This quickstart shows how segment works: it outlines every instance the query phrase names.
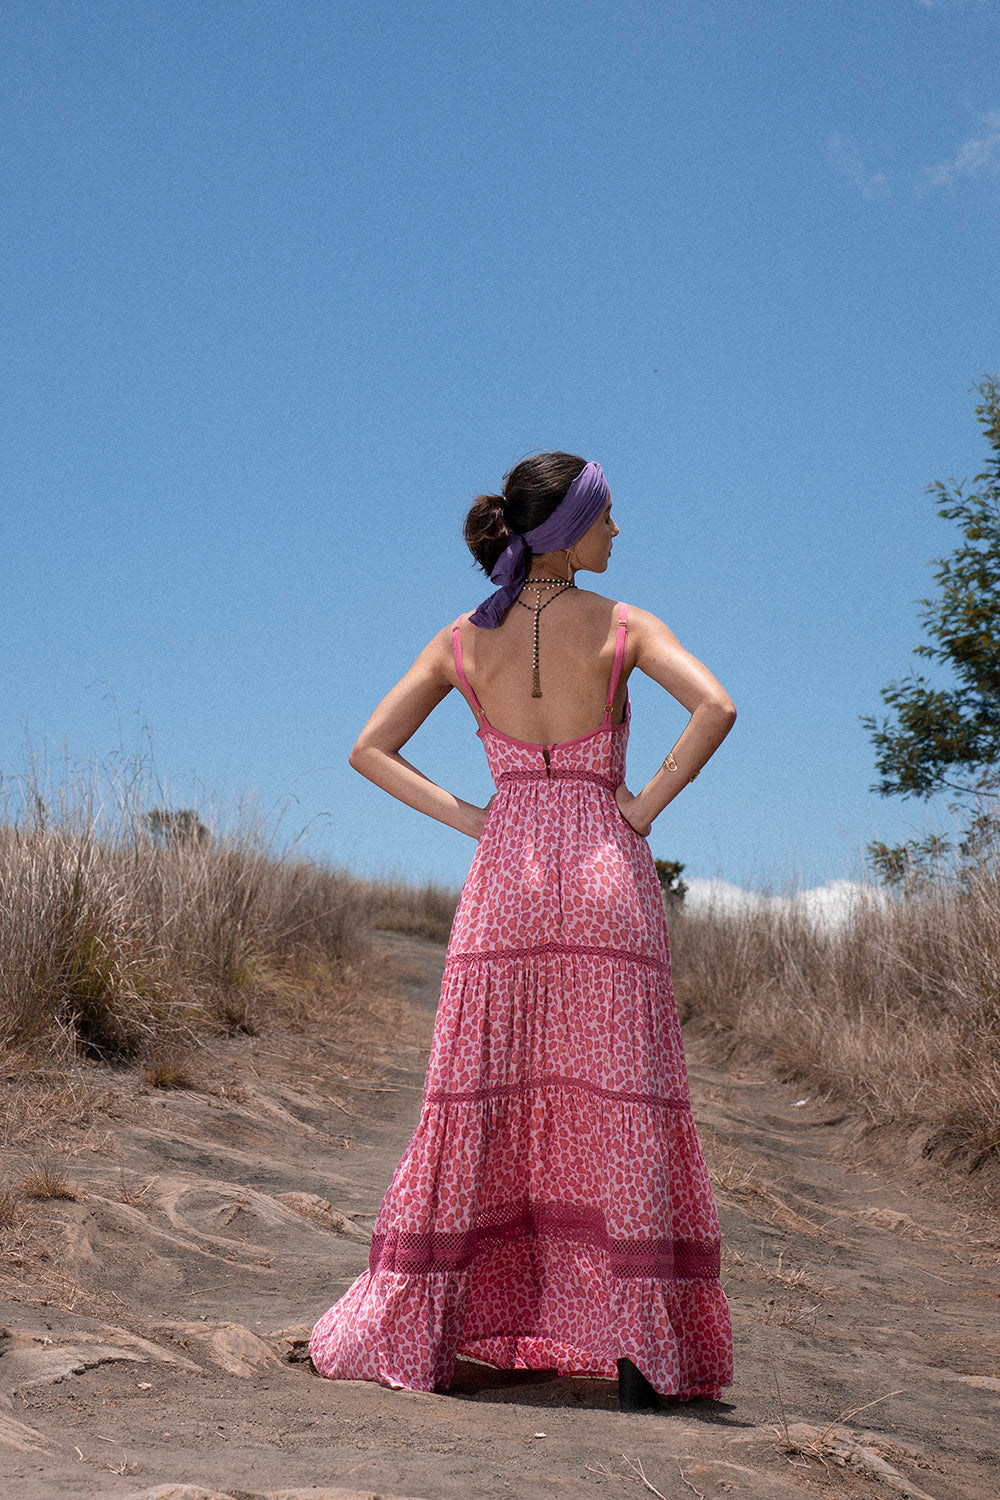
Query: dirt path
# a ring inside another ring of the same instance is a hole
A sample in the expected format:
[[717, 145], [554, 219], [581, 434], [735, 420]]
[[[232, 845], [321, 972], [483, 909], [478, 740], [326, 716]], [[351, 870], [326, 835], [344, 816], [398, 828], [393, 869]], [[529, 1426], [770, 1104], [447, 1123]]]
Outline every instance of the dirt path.
[[[934, 1500], [996, 1500], [1000, 1487], [996, 1446], [1000, 1385], [1000, 1226], [930, 1191], [842, 1165], [852, 1124], [759, 1073], [719, 1069], [695, 1040], [689, 1048], [695, 1110], [723, 1210], [725, 1270], [737, 1339], [737, 1382], [724, 1405], [698, 1403], [649, 1416], [619, 1414], [610, 1383], [497, 1373], [465, 1363], [449, 1396], [428, 1396], [316, 1379], [294, 1356], [311, 1322], [364, 1267], [371, 1218], [415, 1118], [443, 950], [417, 940], [389, 939], [409, 996], [392, 1043], [366, 1045], [329, 1022], [221, 1044], [206, 1055], [197, 1090], [140, 1090], [132, 1076], [83, 1074], [58, 1085], [16, 1077], [7, 1080], [6, 1162], [11, 1178], [44, 1161], [75, 1197], [45, 1199], [20, 1234], [8, 1229], [0, 1294], [0, 1493], [15, 1500], [152, 1495], [457, 1497], [662, 1497], [929, 1496]], [[392, 1031], [388, 1009], [369, 1029]]]

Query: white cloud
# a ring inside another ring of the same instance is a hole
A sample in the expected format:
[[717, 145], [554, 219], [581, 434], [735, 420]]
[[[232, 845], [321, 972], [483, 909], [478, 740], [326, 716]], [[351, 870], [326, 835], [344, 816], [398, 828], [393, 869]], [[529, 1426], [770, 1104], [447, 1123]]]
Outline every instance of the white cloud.
[[857, 141], [852, 137], [834, 133], [830, 138], [827, 149], [828, 160], [866, 199], [885, 198], [890, 194], [892, 186], [891, 176], [884, 172], [871, 170], [863, 162]]
[[687, 890], [685, 903], [690, 909], [698, 911], [709, 909], [726, 914], [758, 909], [766, 898], [718, 878], [708, 879], [694, 877], [686, 880]]
[[702, 879], [695, 877], [686, 881], [689, 890], [684, 903], [693, 912], [713, 911], [723, 914], [751, 914], [756, 912], [799, 913], [813, 920], [817, 926], [835, 930], [845, 925], [863, 905], [884, 905], [891, 899], [884, 891], [864, 883], [846, 880], [834, 880], [825, 885], [787, 894], [770, 895], [746, 890], [721, 879]]
[[916, 186], [925, 190], [946, 186], [959, 177], [973, 177], [985, 172], [995, 174], [1000, 173], [1000, 111], [992, 111], [981, 118], [984, 128], [982, 133], [965, 141], [953, 157], [935, 166], [924, 168], [916, 177]]
[[[981, 117], [981, 129], [961, 144], [953, 155], [936, 165], [923, 167], [899, 177], [903, 183], [908, 182], [916, 194], [921, 195], [946, 187], [960, 179], [971, 179], [985, 174], [1000, 175], [1000, 110], [988, 112]], [[874, 169], [865, 163], [859, 142], [853, 136], [836, 133], [827, 142], [827, 161], [866, 199], [885, 199], [893, 194], [897, 179], [892, 173]]]

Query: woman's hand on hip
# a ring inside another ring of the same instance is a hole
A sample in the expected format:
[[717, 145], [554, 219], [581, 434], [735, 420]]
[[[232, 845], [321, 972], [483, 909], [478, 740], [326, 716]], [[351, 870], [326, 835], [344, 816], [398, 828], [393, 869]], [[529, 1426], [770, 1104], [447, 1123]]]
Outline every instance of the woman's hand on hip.
[[495, 797], [491, 797], [485, 807], [475, 809], [475, 815], [472, 821], [473, 825], [468, 831], [478, 840], [482, 835]]
[[628, 791], [627, 786], [623, 783], [616, 788], [615, 799], [622, 816], [634, 831], [644, 838], [649, 836], [651, 829], [651, 823], [643, 820], [637, 809], [639, 799]]

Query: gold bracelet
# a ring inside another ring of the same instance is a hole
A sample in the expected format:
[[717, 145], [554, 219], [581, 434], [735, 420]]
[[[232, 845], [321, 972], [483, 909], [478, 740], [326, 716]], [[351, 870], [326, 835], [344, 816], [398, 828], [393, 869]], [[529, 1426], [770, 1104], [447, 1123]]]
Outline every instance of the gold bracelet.
[[[676, 772], [679, 768], [672, 753], [670, 753], [663, 762], [661, 768], [671, 772]], [[689, 784], [696, 780], [700, 772], [697, 771], [687, 779]]]

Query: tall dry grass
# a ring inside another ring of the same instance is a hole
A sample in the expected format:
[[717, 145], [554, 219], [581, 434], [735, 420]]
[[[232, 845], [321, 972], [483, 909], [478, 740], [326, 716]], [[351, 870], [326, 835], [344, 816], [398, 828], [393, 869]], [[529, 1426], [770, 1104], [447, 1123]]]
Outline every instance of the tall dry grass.
[[963, 1149], [973, 1167], [1000, 1153], [1000, 869], [994, 862], [956, 879], [939, 878], [904, 896], [888, 900], [879, 892], [859, 893], [849, 916], [836, 926], [818, 922], [794, 902], [763, 903], [748, 910], [674, 910], [671, 927], [678, 1001], [683, 1012], [736, 1042], [764, 1050], [778, 1061], [787, 1076], [800, 1078], [865, 1110], [873, 1120], [933, 1126], [938, 1142]]
[[64, 1048], [107, 1060], [139, 1059], [212, 1024], [248, 1028], [268, 994], [286, 993], [295, 975], [330, 986], [361, 955], [367, 928], [379, 924], [440, 930], [445, 892], [409, 893], [407, 901], [393, 886], [360, 880], [276, 847], [265, 826], [244, 815], [233, 828], [210, 835], [194, 814], [178, 816], [156, 798], [154, 781], [140, 762], [115, 761], [53, 779], [35, 769], [6, 783], [0, 797], [0, 1047]]
[[364, 882], [367, 894], [366, 907], [371, 928], [407, 933], [440, 942], [447, 942], [457, 906], [458, 893], [435, 882], [413, 885], [397, 879]]

